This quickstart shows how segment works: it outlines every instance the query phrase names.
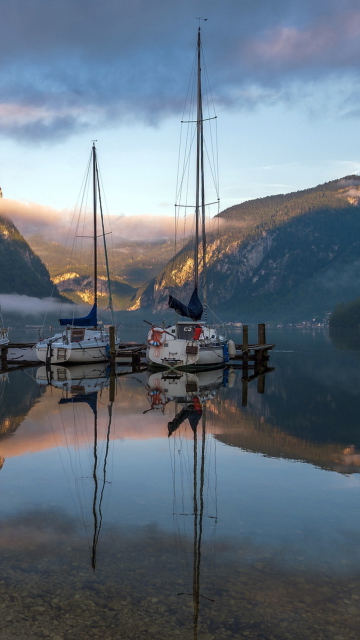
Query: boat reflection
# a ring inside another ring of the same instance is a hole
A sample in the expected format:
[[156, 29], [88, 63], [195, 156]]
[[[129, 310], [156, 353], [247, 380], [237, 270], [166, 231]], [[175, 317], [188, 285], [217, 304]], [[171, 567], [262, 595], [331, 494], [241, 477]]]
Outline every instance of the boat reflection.
[[106, 433], [106, 442], [104, 455], [101, 463], [98, 452], [98, 395], [106, 388], [116, 381], [110, 375], [110, 369], [106, 363], [96, 363], [95, 365], [89, 364], [83, 364], [69, 368], [57, 365], [43, 366], [37, 370], [36, 379], [39, 385], [50, 385], [64, 390], [65, 394], [59, 401], [59, 405], [78, 404], [88, 405], [92, 413], [93, 419], [93, 464], [92, 468], [93, 490], [92, 504], [93, 530], [91, 549], [91, 566], [95, 572], [96, 566], [97, 548], [103, 520], [102, 506], [107, 478], [107, 464], [109, 449], [114, 394], [110, 393], [108, 408], [108, 419]]
[[227, 386], [229, 379], [229, 373], [227, 369], [214, 369], [194, 373], [182, 372], [175, 370], [159, 371], [148, 376], [148, 400], [151, 407], [145, 412], [153, 410], [159, 410], [163, 412], [165, 407], [168, 403], [173, 401], [181, 405], [186, 405], [196, 400], [202, 403], [209, 399], [214, 398], [219, 389], [223, 386]]
[[36, 380], [39, 385], [50, 385], [62, 389], [68, 393], [73, 394], [86, 394], [101, 391], [110, 385], [110, 371], [107, 363], [97, 363], [95, 364], [84, 364], [70, 367], [66, 367], [57, 365], [43, 366], [39, 367], [36, 373]]
[[[206, 452], [211, 454], [215, 452], [210, 443], [215, 441], [207, 431], [206, 402], [215, 402], [221, 388], [229, 384], [229, 373], [226, 369], [203, 371], [195, 373], [172, 371], [157, 372], [148, 377], [148, 399], [151, 407], [146, 411], [157, 410], [164, 411], [166, 405], [171, 402], [175, 402], [175, 416], [168, 424], [168, 437], [173, 439], [173, 447], [170, 447], [172, 462], [174, 494], [173, 514], [178, 546], [186, 556], [190, 553], [192, 560], [182, 559], [181, 564], [192, 568], [185, 580], [192, 582], [189, 590], [179, 592], [178, 596], [191, 596], [193, 613], [193, 639], [197, 640], [200, 626], [200, 600], [214, 601], [202, 592], [200, 581], [202, 557], [202, 547], [205, 537], [207, 546], [214, 544], [217, 520], [215, 460], [206, 461]], [[192, 519], [192, 545], [190, 549], [185, 540], [190, 540], [189, 519]], [[187, 422], [190, 426], [192, 438], [186, 434]], [[210, 524], [210, 530], [205, 531], [204, 520]], [[209, 506], [213, 499], [213, 511]], [[204, 487], [208, 488], [204, 497]], [[210, 555], [213, 559], [213, 550]]]

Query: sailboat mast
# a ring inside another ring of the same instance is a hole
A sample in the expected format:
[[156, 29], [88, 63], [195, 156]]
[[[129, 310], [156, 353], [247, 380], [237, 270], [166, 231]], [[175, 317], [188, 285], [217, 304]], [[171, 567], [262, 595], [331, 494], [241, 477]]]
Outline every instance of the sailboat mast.
[[204, 174], [204, 145], [203, 122], [202, 95], [202, 88], [200, 82], [200, 103], [201, 111], [200, 134], [200, 166], [201, 188], [201, 205], [202, 227], [202, 259], [203, 295], [204, 320], [207, 321], [207, 298], [206, 275], [206, 231], [205, 224], [206, 220], [205, 211], [205, 197]]
[[197, 49], [197, 129], [197, 142], [196, 165], [196, 195], [195, 218], [195, 239], [194, 262], [194, 273], [195, 279], [194, 286], [197, 291], [198, 288], [198, 267], [199, 239], [199, 221], [200, 213], [199, 209], [200, 195], [200, 178], [201, 156], [202, 134], [202, 120], [201, 75], [201, 47], [200, 26], [198, 30]]
[[198, 289], [199, 269], [199, 243], [200, 211], [200, 201], [201, 203], [202, 244], [203, 301], [204, 309], [204, 318], [206, 321], [207, 309], [206, 278], [206, 243], [205, 220], [205, 197], [204, 174], [204, 147], [203, 124], [202, 91], [201, 66], [201, 30], [199, 26], [198, 32], [197, 51], [198, 72], [197, 77], [197, 144], [196, 167], [196, 217], [195, 224], [196, 228], [195, 247], [195, 288]]
[[93, 224], [94, 258], [94, 305], [97, 305], [97, 241], [97, 185], [96, 162], [96, 150], [95, 143], [93, 143], [92, 151], [93, 161]]

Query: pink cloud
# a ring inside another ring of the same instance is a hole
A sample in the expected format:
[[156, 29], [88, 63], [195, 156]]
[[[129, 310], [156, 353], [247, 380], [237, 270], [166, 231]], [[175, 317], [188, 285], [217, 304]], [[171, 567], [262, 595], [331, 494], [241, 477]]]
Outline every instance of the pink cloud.
[[330, 63], [336, 67], [343, 62], [348, 63], [352, 57], [360, 55], [360, 11], [356, 10], [335, 16], [330, 20], [319, 19], [310, 26], [302, 29], [297, 27], [277, 27], [268, 31], [265, 38], [250, 41], [247, 46], [249, 57], [257, 64], [261, 63], [266, 66], [270, 64], [288, 67], [301, 66], [306, 63]]

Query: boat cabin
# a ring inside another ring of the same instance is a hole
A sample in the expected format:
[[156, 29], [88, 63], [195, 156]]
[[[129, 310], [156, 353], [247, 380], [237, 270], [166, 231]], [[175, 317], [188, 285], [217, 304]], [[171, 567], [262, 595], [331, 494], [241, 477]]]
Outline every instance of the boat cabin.
[[187, 320], [188, 321], [180, 321], [173, 325], [167, 328], [167, 332], [173, 335], [175, 339], [185, 340], [187, 341], [195, 339], [199, 340], [200, 336], [207, 339], [214, 340], [217, 338], [216, 330], [214, 328], [207, 326], [204, 322]]

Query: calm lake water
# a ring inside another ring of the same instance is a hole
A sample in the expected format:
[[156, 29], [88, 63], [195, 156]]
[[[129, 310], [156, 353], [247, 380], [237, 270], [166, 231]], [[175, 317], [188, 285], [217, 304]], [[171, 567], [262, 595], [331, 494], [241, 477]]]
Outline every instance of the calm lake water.
[[10, 373], [0, 378], [0, 611], [0, 640], [51, 638], [55, 640], [123, 639], [276, 640], [298, 638], [349, 640], [358, 638], [360, 622], [360, 431], [359, 427], [360, 343], [358, 336], [329, 336], [326, 331], [273, 330], [267, 338], [277, 344], [268, 364], [275, 369], [265, 375], [265, 385], [253, 379], [248, 385], [246, 407], [240, 370], [218, 371], [178, 377], [145, 372], [131, 373], [119, 367], [114, 401], [105, 365], [69, 368], [53, 367], [50, 379], [43, 367]]

